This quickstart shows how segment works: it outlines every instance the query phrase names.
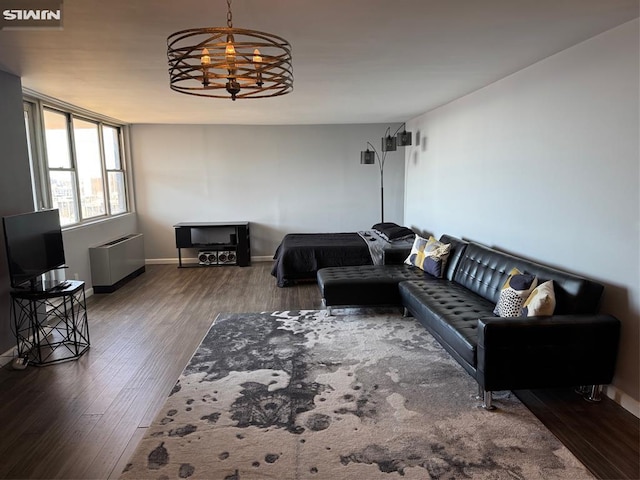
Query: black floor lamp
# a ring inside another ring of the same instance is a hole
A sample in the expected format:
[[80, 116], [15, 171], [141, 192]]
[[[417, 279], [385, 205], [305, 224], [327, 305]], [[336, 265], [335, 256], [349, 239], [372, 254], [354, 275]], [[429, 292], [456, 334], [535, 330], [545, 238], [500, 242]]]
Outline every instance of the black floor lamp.
[[[379, 155], [378, 152], [370, 142], [367, 142], [367, 151], [361, 151], [361, 155], [360, 164], [375, 164], [377, 158], [380, 172], [380, 190], [381, 212], [381, 222], [384, 222], [384, 168], [387, 152], [396, 151], [398, 146], [404, 147], [412, 144], [412, 133], [406, 131], [405, 124], [402, 124], [392, 136], [390, 133], [390, 127], [388, 127], [381, 142], [381, 149], [382, 155]], [[399, 129], [403, 129], [402, 133]]]

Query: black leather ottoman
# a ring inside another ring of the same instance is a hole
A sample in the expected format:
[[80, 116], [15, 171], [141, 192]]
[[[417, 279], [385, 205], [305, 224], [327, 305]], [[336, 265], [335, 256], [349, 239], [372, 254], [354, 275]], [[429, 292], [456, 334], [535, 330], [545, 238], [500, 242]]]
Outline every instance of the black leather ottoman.
[[331, 315], [331, 307], [344, 306], [401, 305], [401, 300], [398, 285], [401, 281], [438, 279], [413, 266], [403, 264], [401, 265], [369, 265], [342, 267], [329, 267], [318, 270], [317, 279], [324, 305]]

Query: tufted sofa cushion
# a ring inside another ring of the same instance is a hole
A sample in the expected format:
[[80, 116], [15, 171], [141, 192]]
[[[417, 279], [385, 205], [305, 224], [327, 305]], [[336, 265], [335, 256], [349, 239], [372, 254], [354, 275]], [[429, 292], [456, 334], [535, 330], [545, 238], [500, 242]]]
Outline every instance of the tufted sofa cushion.
[[459, 284], [449, 281], [428, 282], [424, 281], [401, 282], [399, 289], [402, 302], [414, 315], [463, 366], [473, 375], [475, 371], [478, 330], [478, 319], [482, 317], [493, 316], [492, 312], [494, 305], [487, 300], [471, 292]]

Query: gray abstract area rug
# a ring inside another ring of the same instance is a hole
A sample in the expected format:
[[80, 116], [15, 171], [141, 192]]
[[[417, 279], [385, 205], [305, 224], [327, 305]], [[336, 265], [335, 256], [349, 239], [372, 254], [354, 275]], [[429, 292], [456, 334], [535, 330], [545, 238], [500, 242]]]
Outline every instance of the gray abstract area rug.
[[411, 479], [593, 479], [588, 470], [512, 395], [503, 391], [494, 399], [498, 410], [491, 413], [477, 407], [477, 385], [416, 320], [395, 313], [365, 312], [351, 315], [346, 309], [343, 315], [327, 316], [325, 311], [306, 311], [220, 315], [202, 342], [122, 474], [121, 479], [171, 479], [180, 478], [234, 480], [263, 479], [323, 479], [340, 480]]

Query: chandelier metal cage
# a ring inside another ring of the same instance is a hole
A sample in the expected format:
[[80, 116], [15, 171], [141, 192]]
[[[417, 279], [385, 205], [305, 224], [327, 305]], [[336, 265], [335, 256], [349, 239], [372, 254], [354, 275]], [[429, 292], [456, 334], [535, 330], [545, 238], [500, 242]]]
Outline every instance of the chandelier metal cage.
[[258, 31], [236, 28], [232, 26], [231, 0], [227, 0], [227, 27], [196, 28], [175, 32], [167, 38], [167, 51], [171, 89], [178, 92], [197, 96], [238, 99], [261, 98], [285, 95], [293, 90], [293, 78], [291, 46], [285, 39], [276, 35]]

